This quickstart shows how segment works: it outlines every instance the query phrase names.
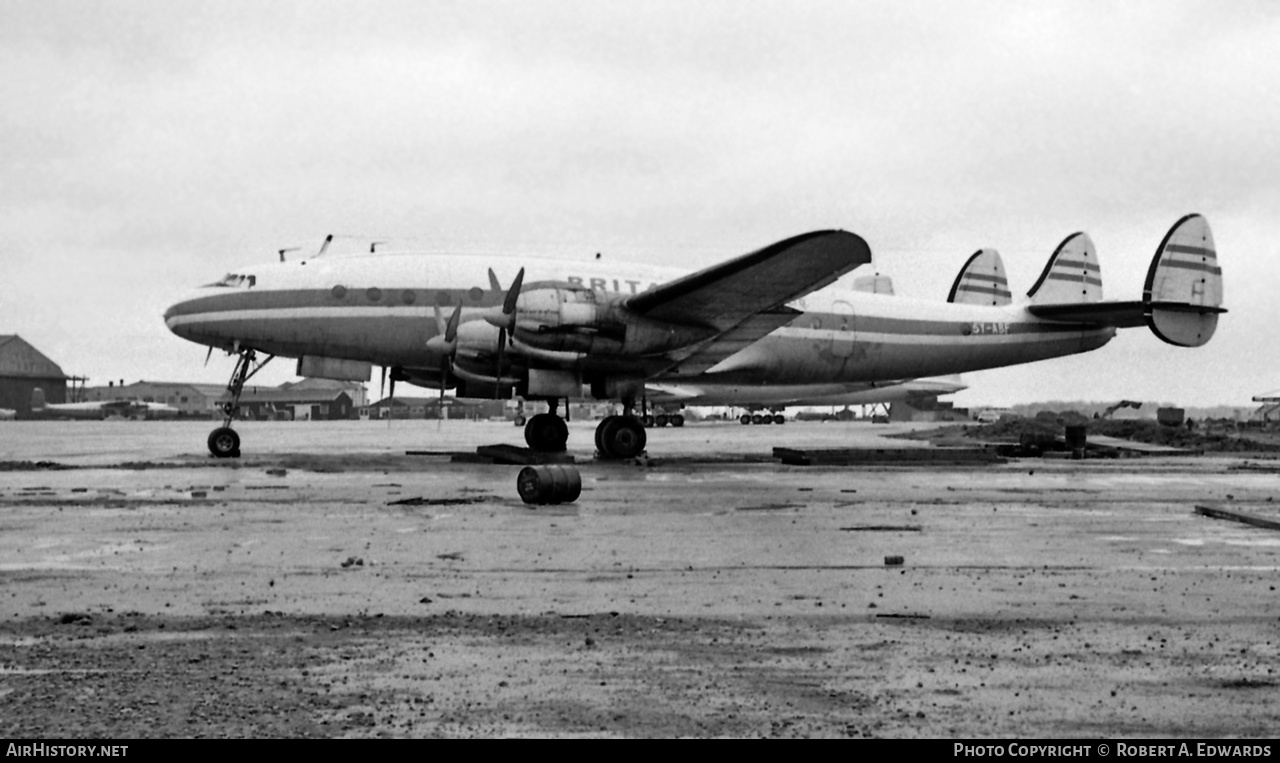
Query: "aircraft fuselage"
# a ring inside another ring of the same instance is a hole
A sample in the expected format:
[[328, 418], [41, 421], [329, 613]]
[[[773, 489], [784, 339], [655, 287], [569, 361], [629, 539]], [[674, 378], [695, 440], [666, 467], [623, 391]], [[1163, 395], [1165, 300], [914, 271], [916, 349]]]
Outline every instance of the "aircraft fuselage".
[[[577, 284], [612, 297], [638, 293], [683, 274], [675, 269], [589, 262], [445, 255], [379, 253], [333, 256], [251, 267], [220, 284], [200, 288], [165, 312], [166, 323], [174, 333], [197, 343], [229, 350], [248, 347], [284, 357], [317, 356], [409, 368], [435, 369], [443, 359], [427, 348], [427, 341], [438, 333], [437, 308], [446, 315], [461, 304], [461, 323], [481, 333], [488, 327], [477, 321], [503, 302], [504, 291], [490, 287], [487, 267], [508, 283], [520, 267], [526, 268], [525, 290], [544, 282]], [[1035, 318], [1021, 304], [998, 307], [934, 302], [834, 288], [821, 289], [789, 305], [801, 312], [792, 321], [720, 362], [698, 377], [701, 381], [753, 385], [822, 385], [906, 379], [972, 371], [1085, 352], [1102, 346], [1114, 336], [1115, 328], [1058, 323]], [[664, 370], [662, 380], [684, 379], [678, 366]]]

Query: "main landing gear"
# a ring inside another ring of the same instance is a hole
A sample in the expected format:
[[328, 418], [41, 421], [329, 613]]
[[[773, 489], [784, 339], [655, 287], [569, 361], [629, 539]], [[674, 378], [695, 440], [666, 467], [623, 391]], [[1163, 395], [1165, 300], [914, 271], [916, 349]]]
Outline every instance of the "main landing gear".
[[224, 414], [223, 425], [210, 433], [207, 444], [212, 455], [218, 458], [238, 458], [240, 454], [240, 437], [230, 426], [239, 411], [239, 401], [245, 382], [269, 362], [275, 356], [269, 355], [260, 363], [255, 363], [256, 355], [254, 349], [238, 350], [238, 359], [227, 388], [231, 398], [219, 406]]
[[[635, 458], [643, 453], [647, 440], [642, 421], [632, 414], [633, 402], [624, 401], [624, 415], [611, 415], [601, 421], [595, 432], [595, 445], [599, 458], [609, 460]], [[534, 415], [525, 424], [525, 439], [531, 450], [548, 453], [557, 453], [566, 451], [568, 431], [565, 421], [557, 413], [558, 401], [550, 400], [550, 412]]]
[[549, 400], [550, 412], [535, 415], [525, 423], [525, 439], [530, 448], [539, 452], [557, 453], [566, 451], [568, 430], [565, 420], [556, 414], [557, 400]]
[[596, 449], [601, 459], [628, 459], [640, 456], [644, 451], [647, 440], [647, 435], [642, 421], [631, 414], [609, 416], [602, 420], [596, 429], [595, 438]]

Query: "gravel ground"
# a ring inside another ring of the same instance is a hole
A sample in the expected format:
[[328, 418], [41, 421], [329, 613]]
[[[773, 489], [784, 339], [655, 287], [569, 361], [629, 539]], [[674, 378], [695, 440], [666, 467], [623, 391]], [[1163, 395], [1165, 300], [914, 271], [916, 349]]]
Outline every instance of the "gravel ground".
[[[446, 458], [403, 456], [430, 436], [437, 451], [514, 438], [501, 425], [396, 426], [315, 424], [255, 430], [255, 449], [232, 465], [200, 455], [203, 440], [192, 426], [86, 422], [87, 438], [28, 427], [25, 447], [8, 438], [0, 453], [0, 620], [0, 733], [13, 737], [360, 737], [375, 736], [1268, 737], [1279, 714], [1280, 603], [1275, 590], [1280, 549], [1277, 532], [1194, 515], [1195, 503], [1213, 500], [1271, 517], [1277, 474], [1257, 458], [1138, 459], [1102, 462], [1026, 461], [986, 467], [785, 467], [767, 460], [769, 443], [837, 447], [876, 441], [885, 428], [816, 424], [768, 428], [704, 424], [650, 434], [664, 457], [646, 465], [595, 465], [579, 452], [584, 494], [575, 505], [532, 509], [515, 498], [513, 467], [451, 464]], [[724, 440], [734, 458], [708, 462], [708, 443]], [[574, 440], [590, 440], [590, 424], [573, 422]], [[124, 436], [148, 443], [121, 449], [111, 444]]]

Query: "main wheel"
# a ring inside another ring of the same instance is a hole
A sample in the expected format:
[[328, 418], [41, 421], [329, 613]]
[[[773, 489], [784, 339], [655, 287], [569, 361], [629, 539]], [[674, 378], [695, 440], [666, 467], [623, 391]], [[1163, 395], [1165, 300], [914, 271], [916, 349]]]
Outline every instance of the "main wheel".
[[632, 417], [622, 416], [609, 416], [597, 428], [596, 438], [600, 457], [608, 459], [624, 459], [639, 456], [644, 450], [647, 440], [647, 436], [641, 423]]
[[673, 414], [670, 418], [670, 422], [671, 426], [679, 428], [684, 426], [685, 420], [684, 415], [676, 413], [678, 414]]
[[739, 420], [742, 425], [750, 425], [752, 422], [752, 416], [744, 413], [740, 416]]
[[548, 413], [541, 413], [532, 417], [525, 426], [525, 439], [530, 448], [539, 452], [563, 452], [566, 448], [568, 433], [567, 425], [559, 416]]
[[229, 427], [221, 427], [212, 431], [208, 437], [207, 444], [212, 455], [218, 458], [238, 458], [240, 454], [240, 439], [237, 433]]
[[784, 424], [786, 420], [784, 415], [780, 413], [777, 413], [772, 416], [772, 422], [779, 425]]

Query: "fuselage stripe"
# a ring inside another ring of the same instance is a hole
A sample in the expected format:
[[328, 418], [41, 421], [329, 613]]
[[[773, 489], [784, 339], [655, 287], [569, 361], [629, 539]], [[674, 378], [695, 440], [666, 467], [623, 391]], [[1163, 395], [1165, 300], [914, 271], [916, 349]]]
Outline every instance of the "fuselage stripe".
[[1170, 244], [1165, 247], [1165, 252], [1188, 254], [1207, 257], [1216, 259], [1216, 250], [1191, 245], [1177, 244]]
[[958, 292], [975, 293], [986, 294], [1011, 297], [1011, 292], [1006, 288], [991, 286], [986, 286], [975, 284], [963, 284], [958, 288]]
[[1205, 272], [1215, 275], [1221, 275], [1221, 269], [1219, 266], [1210, 264], [1205, 262], [1191, 262], [1178, 260], [1166, 259], [1161, 262], [1160, 267], [1164, 267]]
[[1007, 279], [1003, 276], [992, 274], [979, 274], [967, 272], [961, 280], [962, 288], [967, 282], [976, 281], [988, 283], [1007, 284]]
[[1058, 271], [1065, 268], [1080, 268], [1092, 272], [1100, 272], [1100, 267], [1097, 263], [1087, 260], [1072, 260], [1058, 259], [1053, 266], [1053, 271]]
[[1088, 277], [1073, 273], [1064, 273], [1055, 271], [1048, 276], [1046, 280], [1068, 281], [1075, 283], [1084, 283], [1101, 287], [1102, 285], [1101, 279], [1097, 277]]

